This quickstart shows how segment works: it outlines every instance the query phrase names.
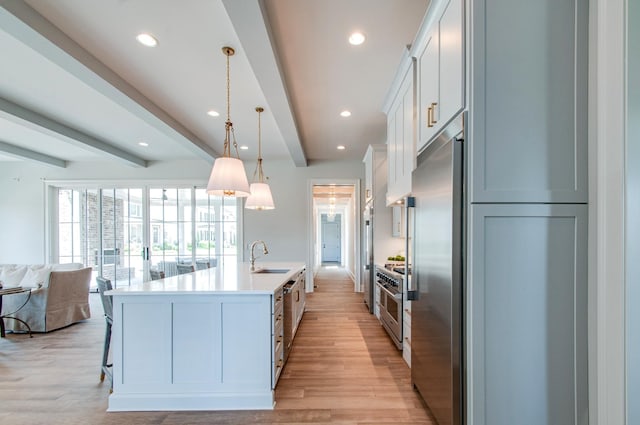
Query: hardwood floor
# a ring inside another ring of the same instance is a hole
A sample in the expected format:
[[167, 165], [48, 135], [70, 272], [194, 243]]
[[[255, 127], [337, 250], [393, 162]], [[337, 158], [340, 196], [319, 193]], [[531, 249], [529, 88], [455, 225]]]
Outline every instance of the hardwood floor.
[[353, 284], [341, 268], [323, 268], [317, 277], [315, 293], [307, 295], [307, 307], [286, 366], [276, 389], [276, 408], [272, 411], [172, 412], [106, 412], [110, 384], [99, 382], [100, 362], [105, 324], [97, 294], [91, 294], [93, 319], [47, 334], [34, 334], [33, 338], [20, 334], [10, 334], [0, 341], [0, 423], [25, 424], [242, 424], [433, 424], [421, 401], [410, 385], [410, 371], [377, 320], [365, 310], [361, 295], [352, 292]]

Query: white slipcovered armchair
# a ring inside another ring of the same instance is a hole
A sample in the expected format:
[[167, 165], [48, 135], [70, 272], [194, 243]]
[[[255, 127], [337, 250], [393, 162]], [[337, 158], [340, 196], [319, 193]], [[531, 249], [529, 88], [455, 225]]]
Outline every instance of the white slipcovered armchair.
[[[23, 293], [3, 296], [2, 303], [2, 314], [10, 313], [19, 308], [30, 295], [28, 303], [12, 316], [22, 320], [29, 324], [32, 332], [48, 332], [90, 318], [90, 309], [88, 299], [92, 268], [83, 268], [83, 264], [73, 263], [71, 264], [36, 265], [0, 265], [0, 278], [5, 288], [19, 286], [32, 288], [31, 294]], [[5, 320], [6, 331], [27, 331], [26, 327], [17, 320]]]

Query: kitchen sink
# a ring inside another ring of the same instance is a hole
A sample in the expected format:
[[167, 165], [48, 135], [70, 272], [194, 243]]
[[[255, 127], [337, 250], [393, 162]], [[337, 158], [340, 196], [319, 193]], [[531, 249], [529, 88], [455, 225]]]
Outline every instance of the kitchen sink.
[[265, 274], [283, 274], [287, 273], [291, 270], [289, 269], [277, 269], [266, 268], [262, 269], [258, 269], [252, 273], [260, 274], [264, 273]]

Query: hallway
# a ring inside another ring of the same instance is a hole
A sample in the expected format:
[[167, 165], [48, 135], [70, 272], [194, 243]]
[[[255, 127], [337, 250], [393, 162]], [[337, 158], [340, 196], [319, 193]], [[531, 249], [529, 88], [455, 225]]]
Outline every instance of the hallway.
[[419, 398], [410, 385], [410, 370], [376, 318], [367, 311], [362, 299], [362, 293], [353, 293], [353, 283], [344, 269], [336, 267], [322, 267], [315, 278], [316, 286], [315, 292], [307, 295], [307, 307], [295, 340], [292, 351], [276, 391], [276, 411], [288, 409], [308, 409], [310, 415], [316, 410], [320, 420], [329, 423], [372, 424], [431, 424]]

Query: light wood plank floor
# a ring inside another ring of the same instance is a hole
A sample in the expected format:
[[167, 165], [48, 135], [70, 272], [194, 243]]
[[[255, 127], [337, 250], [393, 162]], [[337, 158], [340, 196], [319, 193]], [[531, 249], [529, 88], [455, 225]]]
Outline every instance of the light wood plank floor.
[[272, 411], [180, 412], [142, 412], [106, 413], [109, 383], [99, 383], [99, 369], [105, 325], [97, 294], [91, 294], [93, 319], [47, 334], [35, 334], [33, 338], [20, 334], [10, 334], [0, 341], [0, 424], [21, 424], [277, 424], [434, 424], [410, 384], [410, 371], [376, 319], [365, 310], [361, 295], [352, 292], [353, 283], [341, 268], [324, 268], [316, 279], [316, 292], [307, 296], [307, 307], [290, 356], [276, 391], [276, 408]]

